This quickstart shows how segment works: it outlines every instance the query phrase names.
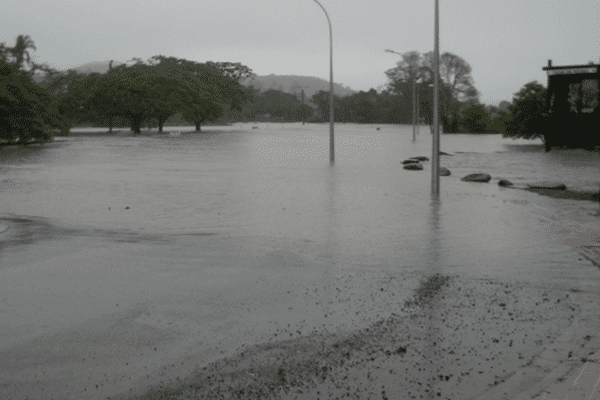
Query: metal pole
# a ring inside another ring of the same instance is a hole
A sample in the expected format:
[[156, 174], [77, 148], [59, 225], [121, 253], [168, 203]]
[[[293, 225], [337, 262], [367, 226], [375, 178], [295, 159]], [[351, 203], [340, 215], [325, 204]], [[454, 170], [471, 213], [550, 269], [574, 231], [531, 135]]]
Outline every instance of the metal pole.
[[420, 107], [419, 96], [419, 92], [417, 89], [416, 95], [417, 101], [416, 106], [417, 124], [417, 130], [416, 128], [417, 135], [419, 134], [420, 120]]
[[330, 163], [334, 163], [334, 102], [333, 79], [333, 70], [332, 35], [332, 29], [330, 19], [324, 7], [317, 0], [313, 0], [324, 10], [325, 14], [328, 21], [330, 33]]
[[439, 133], [438, 110], [439, 69], [439, 0], [435, 0], [434, 47], [434, 97], [433, 101], [434, 105], [433, 115], [434, 133], [433, 138], [432, 153], [432, 195], [436, 200], [439, 196]]
[[413, 91], [412, 95], [413, 111], [413, 141], [417, 140], [416, 139], [416, 90], [415, 85], [416, 87], [416, 82], [414, 78], [412, 83], [413, 83], [412, 87]]
[[302, 109], [301, 107], [302, 113], [302, 125], [305, 125], [304, 110], [304, 89], [301, 90], [302, 102]]

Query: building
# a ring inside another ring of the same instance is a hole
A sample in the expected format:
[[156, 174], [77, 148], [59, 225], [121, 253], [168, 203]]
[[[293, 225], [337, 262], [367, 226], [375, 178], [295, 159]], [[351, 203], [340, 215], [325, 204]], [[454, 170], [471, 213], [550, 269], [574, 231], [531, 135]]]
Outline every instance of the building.
[[600, 115], [599, 98], [600, 64], [552, 66], [552, 60], [548, 60], [548, 66], [543, 68], [548, 77], [547, 102], [548, 117], [544, 135], [547, 152], [553, 147], [566, 146], [570, 148], [582, 148], [591, 150], [596, 146], [600, 146]]

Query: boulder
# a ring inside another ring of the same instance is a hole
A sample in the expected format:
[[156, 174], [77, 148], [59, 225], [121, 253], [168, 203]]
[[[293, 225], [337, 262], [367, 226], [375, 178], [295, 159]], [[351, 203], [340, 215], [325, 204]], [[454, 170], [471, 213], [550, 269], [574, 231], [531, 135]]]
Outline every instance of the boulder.
[[515, 185], [513, 183], [507, 180], [503, 179], [501, 179], [500, 181], [499, 179], [498, 185], [503, 187], [507, 187]]
[[560, 190], [566, 190], [566, 185], [562, 183], [554, 182], [537, 182], [539, 183], [535, 183], [527, 184], [528, 187], [532, 189], [541, 189]]
[[408, 159], [403, 161], [402, 160], [402, 164], [410, 164], [419, 163], [419, 161], [414, 159]]
[[491, 180], [491, 176], [489, 174], [481, 173], [474, 173], [476, 174], [471, 174], [466, 176], [461, 179], [461, 181], [474, 182], [488, 182]]
[[419, 161], [429, 161], [429, 158], [422, 156], [415, 156], [417, 157], [412, 157], [409, 159], [413, 159]]
[[423, 166], [419, 163], [410, 163], [406, 165], [403, 168], [407, 170], [423, 170]]
[[439, 175], [442, 176], [450, 176], [451, 174], [451, 172], [445, 167], [439, 167]]

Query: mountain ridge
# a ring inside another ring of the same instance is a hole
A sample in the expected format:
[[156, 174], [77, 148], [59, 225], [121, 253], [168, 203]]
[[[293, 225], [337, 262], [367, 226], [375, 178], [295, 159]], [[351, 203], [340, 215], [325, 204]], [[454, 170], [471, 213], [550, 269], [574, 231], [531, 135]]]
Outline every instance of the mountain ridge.
[[[270, 74], [247, 79], [241, 82], [246, 86], [252, 86], [263, 91], [272, 89], [295, 94], [300, 95], [302, 89], [304, 89], [306, 99], [310, 99], [315, 93], [321, 90], [329, 92], [329, 81], [324, 79], [312, 76], [288, 75], [282, 75]], [[341, 97], [345, 97], [358, 92], [348, 87], [334, 82], [334, 94]]]

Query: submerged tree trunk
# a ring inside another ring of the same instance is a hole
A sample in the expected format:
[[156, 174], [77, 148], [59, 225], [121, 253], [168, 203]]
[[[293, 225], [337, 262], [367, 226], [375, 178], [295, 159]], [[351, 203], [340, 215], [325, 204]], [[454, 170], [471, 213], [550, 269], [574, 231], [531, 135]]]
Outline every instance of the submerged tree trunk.
[[158, 117], [158, 122], [159, 132], [162, 133], [163, 131], [164, 121], [165, 123], [166, 118], [162, 117]]
[[131, 130], [136, 134], [140, 134], [141, 132], [141, 128], [144, 122], [142, 117], [138, 115], [133, 115], [135, 116], [130, 117], [131, 126]]

